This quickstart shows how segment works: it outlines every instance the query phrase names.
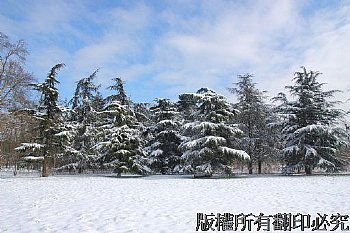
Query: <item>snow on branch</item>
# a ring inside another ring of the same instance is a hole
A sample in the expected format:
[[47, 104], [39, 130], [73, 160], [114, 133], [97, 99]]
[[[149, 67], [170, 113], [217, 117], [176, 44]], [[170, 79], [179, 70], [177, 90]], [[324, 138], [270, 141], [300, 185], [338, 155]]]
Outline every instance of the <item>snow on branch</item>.
[[129, 150], [121, 149], [115, 152], [115, 153], [119, 155], [123, 155], [123, 156], [127, 155], [131, 153]]
[[161, 120], [163, 121], [159, 121], [157, 124], [161, 126], [170, 127], [168, 126], [177, 127], [178, 125], [175, 121], [171, 120]]
[[193, 140], [193, 141], [186, 142], [181, 145], [181, 147], [189, 149], [194, 149], [199, 147], [200, 146], [206, 146], [210, 144], [213, 144], [217, 146], [222, 144], [226, 143], [226, 139], [222, 137], [214, 136], [208, 136], [201, 138]]
[[321, 157], [317, 164], [318, 166], [323, 167], [335, 167], [335, 164], [329, 161], [322, 158]]
[[244, 160], [250, 160], [250, 156], [244, 151], [242, 150], [238, 150], [227, 147], [222, 146], [221, 148], [220, 146], [220, 149], [223, 154], [236, 156]]
[[315, 149], [310, 146], [305, 146], [306, 151], [305, 156], [306, 157], [310, 157], [310, 156], [314, 157], [317, 156], [318, 153], [317, 153], [316, 149]]
[[44, 145], [36, 143], [21, 143], [21, 146], [15, 148], [16, 151], [21, 151], [21, 152], [29, 150], [33, 151], [37, 151], [40, 150], [45, 147]]
[[313, 133], [311, 132], [323, 133], [321, 132], [328, 133], [329, 133], [330, 128], [327, 126], [316, 124], [311, 124], [313, 125], [309, 125], [301, 128], [295, 131], [296, 134]]
[[72, 131], [64, 131], [60, 132], [54, 135], [60, 138], [65, 138], [69, 139], [73, 138], [74, 135]]
[[26, 156], [21, 158], [26, 161], [40, 161], [44, 159], [44, 157], [42, 156], [37, 156], [39, 157], [33, 156]]
[[282, 152], [286, 154], [294, 154], [298, 153], [300, 149], [297, 145], [292, 145], [294, 146], [290, 146], [283, 149]]
[[159, 156], [163, 154], [163, 150], [159, 149], [153, 151], [151, 151], [153, 152], [149, 155], [154, 156], [156, 157]]
[[230, 130], [228, 131], [232, 134], [238, 134], [243, 132], [237, 127], [239, 126], [235, 125], [226, 125], [222, 123], [203, 122], [199, 122], [198, 121], [194, 122], [188, 123], [183, 126], [185, 130], [189, 130], [187, 129], [193, 130], [202, 131], [202, 132], [206, 130], [214, 130], [223, 129]]
[[196, 170], [203, 172], [207, 174], [211, 174], [213, 171], [212, 167], [210, 163], [206, 163], [202, 165], [196, 167]]

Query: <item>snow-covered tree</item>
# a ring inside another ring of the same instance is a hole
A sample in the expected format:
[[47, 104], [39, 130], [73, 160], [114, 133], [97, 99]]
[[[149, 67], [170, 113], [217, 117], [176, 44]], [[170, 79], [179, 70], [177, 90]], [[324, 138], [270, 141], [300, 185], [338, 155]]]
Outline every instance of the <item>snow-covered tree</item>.
[[121, 105], [128, 106], [130, 106], [131, 102], [129, 98], [126, 93], [124, 86], [125, 82], [120, 78], [118, 77], [111, 80], [115, 83], [113, 85], [109, 86], [109, 88], [111, 91], [115, 91], [116, 93], [109, 95], [106, 99], [107, 102], [119, 101]]
[[70, 122], [72, 130], [71, 133], [74, 135], [72, 145], [72, 150], [67, 153], [72, 156], [72, 161], [81, 173], [85, 168], [93, 166], [94, 161], [96, 158], [96, 152], [93, 148], [97, 142], [96, 136], [97, 132], [96, 126], [98, 121], [98, 116], [97, 112], [102, 108], [101, 106], [103, 103], [98, 93], [98, 87], [93, 82], [98, 70], [97, 70], [88, 77], [78, 81], [74, 95], [71, 101], [72, 105], [71, 121]]
[[146, 128], [152, 124], [151, 114], [150, 107], [150, 103], [133, 103], [133, 105], [132, 107], [134, 111], [137, 121], [145, 127], [147, 127]]
[[179, 133], [180, 126], [179, 117], [179, 113], [174, 103], [173, 103], [168, 99], [161, 99], [159, 98], [155, 100], [156, 104], [155, 106], [151, 107], [152, 117], [155, 124], [148, 128], [153, 136], [147, 148], [149, 155], [148, 159], [151, 167], [155, 172], [167, 173], [171, 173], [175, 167], [175, 166], [179, 164], [181, 154], [178, 148], [181, 141], [181, 137]]
[[58, 99], [59, 93], [57, 87], [56, 87], [59, 82], [56, 78], [58, 70], [62, 68], [65, 64], [57, 64], [52, 68], [44, 82], [40, 84], [34, 84], [34, 88], [41, 93], [41, 97], [39, 105], [37, 109], [27, 109], [23, 110], [37, 120], [39, 125], [36, 129], [38, 132], [38, 136], [32, 143], [22, 143], [21, 147], [16, 147], [17, 151], [33, 151], [42, 155], [43, 159], [42, 176], [45, 177], [49, 176], [49, 168], [50, 164], [61, 152], [61, 139], [63, 127], [62, 113], [64, 108], [58, 104]]
[[92, 103], [92, 108], [96, 111], [98, 112], [103, 110], [103, 109], [105, 105], [105, 100], [102, 95], [99, 91], [98, 89], [96, 93], [94, 96]]
[[270, 111], [269, 107], [264, 101], [264, 96], [263, 92], [256, 88], [256, 84], [252, 80], [253, 75], [249, 74], [244, 75], [238, 75], [238, 82], [234, 83], [234, 87], [228, 89], [237, 96], [238, 102], [236, 106], [240, 113], [238, 116], [238, 120], [239, 126], [243, 133], [239, 140], [240, 148], [247, 152], [250, 155], [251, 159], [248, 163], [249, 174], [252, 174], [253, 170], [253, 164], [257, 165], [258, 172], [260, 175], [262, 168], [262, 163], [267, 160], [267, 157], [271, 155], [272, 150], [271, 145], [271, 130], [268, 126], [268, 120]]
[[109, 88], [117, 92], [106, 98], [106, 105], [103, 110], [99, 114], [102, 119], [102, 123], [98, 128], [100, 141], [97, 143], [96, 147], [99, 151], [100, 155], [98, 160], [103, 168], [113, 168], [115, 172], [119, 175], [124, 172], [147, 173], [149, 170], [146, 164], [146, 157], [143, 148], [143, 144], [141, 134], [137, 120], [133, 111], [130, 105], [130, 102], [125, 92], [122, 80], [119, 78], [113, 80], [117, 83]]
[[336, 155], [342, 163], [343, 166], [342, 167], [344, 170], [349, 168], [350, 166], [350, 144], [349, 146], [350, 138], [350, 129], [348, 121], [345, 117], [340, 124], [345, 130], [347, 139], [346, 140], [348, 143], [341, 145], [339, 149], [337, 151]]
[[196, 107], [194, 112], [190, 114], [194, 121], [184, 124], [184, 134], [187, 138], [181, 143], [179, 147], [183, 152], [182, 158], [186, 161], [183, 170], [189, 172], [202, 172], [210, 175], [216, 172], [223, 173], [221, 172], [232, 173], [232, 161], [235, 159], [250, 159], [248, 154], [245, 151], [234, 149], [231, 142], [231, 138], [236, 136], [242, 132], [237, 125], [232, 123], [234, 118], [238, 112], [224, 97], [207, 88], [202, 88], [194, 94], [185, 94], [187, 99], [196, 100]]
[[179, 94], [179, 99], [177, 103], [177, 108], [181, 115], [181, 117], [186, 123], [191, 122], [194, 120], [194, 114], [192, 114], [196, 111], [197, 107], [197, 104], [198, 100], [197, 96], [192, 93], [184, 93], [180, 95]]
[[322, 91], [324, 83], [318, 83], [317, 78], [321, 73], [312, 71], [308, 71], [303, 66], [301, 72], [296, 72], [294, 78], [295, 84], [292, 86], [286, 86], [294, 100], [288, 100], [285, 94], [281, 93], [275, 99], [282, 103], [277, 107], [277, 111], [281, 114], [283, 120], [281, 124], [283, 137], [285, 141], [285, 146], [282, 151], [284, 160], [286, 164], [285, 172], [289, 172], [295, 169], [299, 169], [303, 168], [306, 174], [311, 174], [314, 168], [318, 167], [333, 171], [339, 169], [342, 162], [336, 155], [337, 150], [343, 142], [344, 132], [336, 125], [337, 121], [342, 115], [342, 111], [334, 107], [337, 102], [330, 100], [335, 92], [334, 90], [330, 91]]

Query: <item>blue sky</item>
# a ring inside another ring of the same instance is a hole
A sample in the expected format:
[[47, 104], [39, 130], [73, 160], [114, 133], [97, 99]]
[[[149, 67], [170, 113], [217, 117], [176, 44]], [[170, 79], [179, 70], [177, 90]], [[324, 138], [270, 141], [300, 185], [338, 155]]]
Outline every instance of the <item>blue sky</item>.
[[[82, 0], [22, 1], [0, 0], [0, 31], [8, 35], [13, 40], [24, 39], [27, 43], [30, 54], [27, 60], [27, 67], [39, 81], [43, 80], [51, 67], [56, 63], [63, 62], [67, 65], [59, 74], [61, 95], [61, 99], [70, 98], [74, 90], [76, 81], [91, 74], [95, 69], [100, 68], [96, 82], [102, 84], [102, 91], [111, 84], [110, 80], [115, 77], [122, 77], [126, 82], [126, 90], [133, 100], [139, 102], [148, 102], [157, 97], [166, 97], [175, 100], [181, 92], [194, 92], [204, 85], [232, 98], [225, 88], [234, 83], [237, 75], [247, 73], [253, 73], [259, 88], [267, 90], [271, 96], [283, 90], [284, 86], [290, 84], [294, 73], [303, 64], [309, 69], [322, 71], [321, 81], [329, 83], [328, 88], [346, 90], [350, 88], [350, 2], [321, 0], [313, 1], [294, 0], [238, 1], [192, 1], [188, 0], [168, 1], [94, 1]], [[342, 100], [346, 100], [350, 93], [343, 93], [337, 97]]]

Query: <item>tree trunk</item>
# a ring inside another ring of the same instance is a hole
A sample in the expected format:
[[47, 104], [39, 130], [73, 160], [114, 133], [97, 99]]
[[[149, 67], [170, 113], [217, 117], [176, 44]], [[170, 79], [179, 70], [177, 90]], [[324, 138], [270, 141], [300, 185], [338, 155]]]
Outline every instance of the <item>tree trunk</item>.
[[54, 170], [56, 167], [56, 156], [53, 156], [53, 166], [52, 166]]
[[194, 174], [194, 178], [205, 178], [212, 177], [212, 174], [210, 173], [206, 173], [204, 174]]
[[312, 170], [311, 166], [305, 166], [305, 172], [307, 175], [311, 175], [312, 174]]
[[249, 174], [253, 174], [253, 162], [250, 160], [248, 164], [248, 166]]
[[261, 174], [262, 170], [262, 161], [258, 161], [258, 174]]
[[42, 177], [47, 177], [49, 176], [48, 167], [48, 158], [45, 156], [42, 163]]
[[14, 168], [14, 176], [18, 175], [17, 174], [17, 163], [16, 161]]

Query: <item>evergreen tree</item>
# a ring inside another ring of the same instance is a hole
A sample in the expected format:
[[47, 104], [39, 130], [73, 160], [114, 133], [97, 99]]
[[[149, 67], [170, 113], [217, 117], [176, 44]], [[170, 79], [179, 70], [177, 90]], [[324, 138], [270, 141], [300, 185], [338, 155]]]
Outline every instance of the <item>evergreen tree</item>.
[[[350, 167], [350, 149], [349, 145], [350, 137], [350, 128], [346, 119], [344, 119], [344, 120], [341, 125], [342, 125], [346, 133], [346, 143], [340, 146], [340, 147], [337, 151], [336, 155], [338, 159], [342, 162], [342, 169], [346, 170], [347, 169]], [[348, 111], [347, 113], [349, 113]]]
[[176, 108], [175, 104], [168, 99], [156, 99], [156, 106], [151, 107], [152, 117], [155, 123], [155, 124], [149, 128], [153, 136], [153, 137], [150, 141], [150, 146], [147, 148], [149, 153], [149, 162], [152, 169], [156, 172], [166, 173], [170, 173], [174, 170], [175, 166], [179, 164], [180, 158], [180, 153], [178, 147], [181, 141], [179, 133], [180, 124], [178, 120], [179, 120], [179, 113]]
[[115, 84], [109, 88], [117, 92], [117, 93], [111, 95], [106, 98], [106, 106], [100, 114], [103, 120], [99, 128], [99, 134], [100, 140], [96, 147], [99, 150], [100, 156], [98, 160], [103, 168], [113, 168], [115, 172], [119, 175], [123, 172], [128, 172], [145, 173], [150, 171], [146, 165], [146, 158], [138, 122], [130, 105], [130, 102], [125, 92], [123, 85], [123, 81], [119, 78], [115, 79], [114, 78]]
[[146, 128], [152, 124], [151, 113], [150, 108], [150, 104], [148, 103], [133, 103], [133, 108], [137, 121], [143, 125]]
[[264, 102], [264, 93], [257, 89], [255, 84], [252, 79], [253, 75], [249, 74], [238, 76], [238, 82], [234, 83], [234, 87], [229, 89], [232, 93], [236, 95], [238, 99], [236, 106], [240, 113], [238, 116], [238, 121], [240, 128], [243, 132], [243, 135], [240, 139], [240, 147], [250, 155], [251, 159], [248, 163], [249, 174], [252, 174], [253, 170], [253, 164], [257, 164], [258, 170], [259, 175], [262, 169], [262, 163], [267, 159], [266, 157], [271, 154], [272, 148], [269, 146], [273, 143], [269, 143], [271, 136], [267, 133], [271, 133], [271, 129], [267, 127], [270, 108]]
[[92, 103], [92, 108], [97, 112], [98, 112], [102, 111], [105, 105], [105, 101], [101, 93], [97, 90], [95, 95], [94, 96]]
[[[203, 172], [210, 175], [215, 172], [221, 172], [232, 173], [232, 161], [237, 158], [242, 159], [249, 159], [249, 156], [246, 152], [232, 148], [231, 138], [243, 132], [232, 122], [238, 111], [233, 108], [232, 104], [228, 103], [225, 97], [216, 93], [213, 91], [206, 88], [202, 88], [189, 99], [196, 100], [196, 110], [190, 115], [195, 120], [184, 125], [184, 135], [188, 138], [178, 146], [183, 152], [182, 157], [185, 161], [184, 171], [193, 172]], [[184, 94], [188, 96], [189, 98], [189, 94]]]
[[311, 174], [314, 168], [318, 167], [334, 171], [339, 169], [342, 163], [336, 155], [337, 150], [344, 141], [343, 139], [344, 133], [336, 124], [337, 120], [342, 116], [342, 111], [333, 107], [338, 102], [333, 102], [329, 100], [336, 91], [322, 91], [323, 83], [319, 83], [316, 78], [321, 74], [318, 72], [308, 71], [303, 66], [301, 72], [296, 72], [294, 77], [295, 85], [285, 87], [296, 100], [288, 100], [285, 94], [281, 93], [274, 99], [282, 102], [276, 110], [282, 115], [283, 119], [281, 123], [283, 137], [285, 141], [285, 146], [282, 151], [284, 160], [286, 164], [285, 172], [289, 172], [295, 169], [299, 169], [304, 168], [305, 174]]
[[44, 83], [33, 85], [35, 89], [41, 93], [41, 99], [37, 109], [27, 109], [23, 110], [38, 120], [38, 136], [33, 143], [24, 143], [19, 147], [15, 148], [19, 151], [26, 151], [30, 150], [42, 154], [43, 158], [42, 176], [45, 177], [49, 176], [49, 170], [50, 162], [54, 160], [61, 151], [62, 148], [60, 148], [63, 125], [62, 113], [63, 107], [58, 105], [58, 99], [59, 93], [56, 86], [59, 82], [56, 78], [58, 70], [62, 68], [65, 64], [58, 64], [53, 67]]
[[69, 152], [74, 156], [74, 161], [78, 168], [80, 174], [85, 168], [89, 167], [93, 167], [94, 160], [96, 159], [96, 151], [93, 149], [96, 143], [96, 126], [98, 119], [98, 112], [102, 107], [103, 102], [101, 102], [101, 98], [98, 94], [98, 89], [99, 87], [94, 84], [93, 81], [97, 74], [98, 70], [97, 70], [88, 77], [82, 79], [78, 81], [74, 96], [71, 101], [72, 105], [71, 124], [75, 126], [72, 127], [74, 136], [73, 141], [73, 150]]
[[119, 101], [121, 105], [127, 106], [129, 107], [131, 103], [131, 102], [128, 97], [124, 88], [124, 86], [125, 82], [120, 78], [118, 77], [111, 80], [115, 82], [113, 85], [109, 86], [109, 89], [117, 92], [114, 94], [112, 94], [106, 98], [107, 103], [108, 102]]

